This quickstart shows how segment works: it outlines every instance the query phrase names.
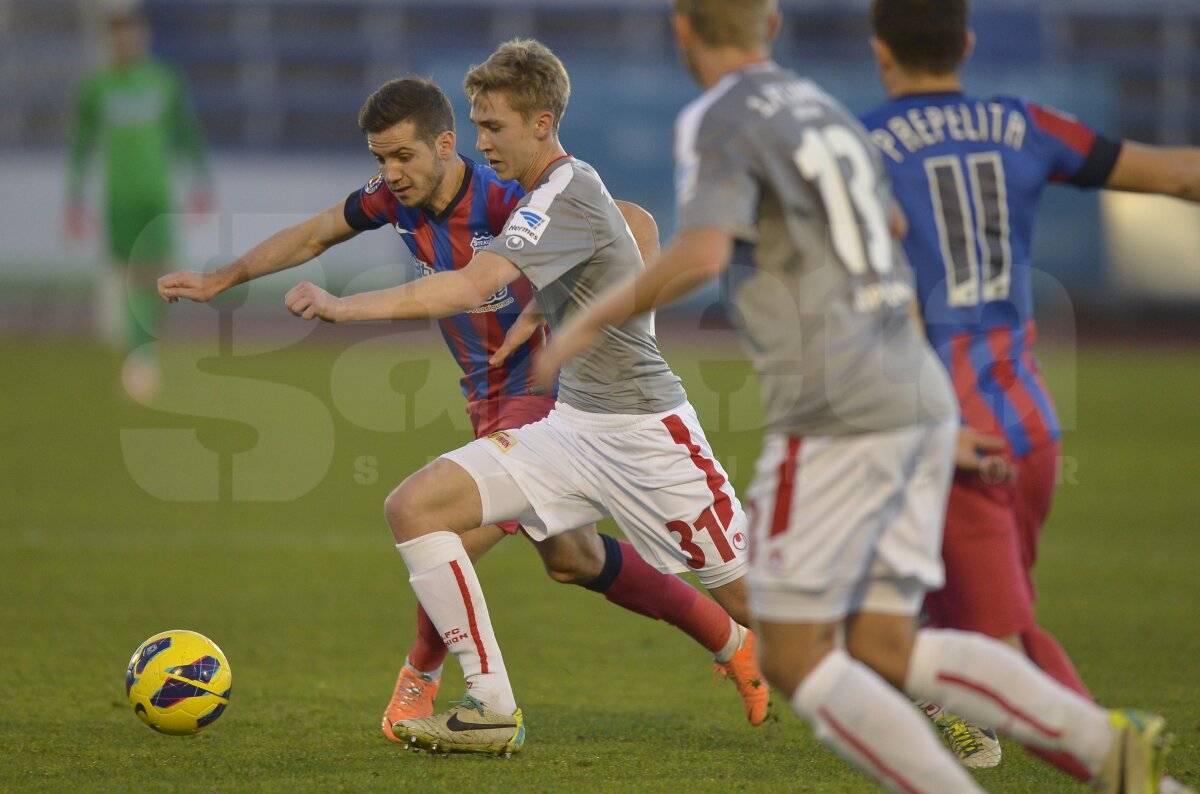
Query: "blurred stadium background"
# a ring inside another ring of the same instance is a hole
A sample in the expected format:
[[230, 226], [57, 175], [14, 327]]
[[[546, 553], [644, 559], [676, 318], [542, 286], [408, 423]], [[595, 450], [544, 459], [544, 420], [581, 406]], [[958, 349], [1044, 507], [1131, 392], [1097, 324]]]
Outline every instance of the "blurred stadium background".
[[[412, 73], [430, 76], [446, 88], [460, 113], [460, 151], [473, 152], [473, 138], [459, 86], [466, 67], [485, 58], [497, 42], [516, 35], [536, 35], [563, 55], [575, 87], [563, 130], [569, 150], [599, 166], [614, 194], [641, 202], [657, 215], [666, 235], [672, 230], [670, 141], [673, 115], [695, 93], [674, 54], [663, 0], [151, 0], [145, 5], [154, 24], [154, 51], [183, 68], [214, 153], [218, 218], [186, 225], [185, 263], [198, 267], [226, 260], [276, 229], [343, 196], [373, 172], [354, 119], [362, 98], [387, 78]], [[1109, 134], [1162, 144], [1200, 144], [1200, 4], [1190, 0], [975, 0], [972, 14], [980, 45], [965, 74], [972, 92], [1014, 92], [1073, 112]], [[0, 170], [2, 181], [0, 284], [25, 315], [8, 313], [3, 327], [83, 328], [87, 321], [83, 294], [101, 249], [66, 245], [60, 221], [66, 183], [63, 149], [71, 99], [85, 70], [101, 61], [100, 20], [104, 4], [85, 0], [0, 0]], [[1200, 303], [1200, 217], [1177, 204], [1054, 190], [1047, 193], [1037, 246], [1046, 321], [1070, 294], [1070, 312], [1084, 327], [1111, 329], [1115, 318], [1176, 335], [1195, 333], [1194, 310]], [[775, 52], [780, 61], [814, 77], [856, 111], [883, 99], [867, 50], [866, 0], [782, 0], [786, 23]], [[395, 262], [402, 249], [385, 236], [368, 235], [325, 259], [362, 268]], [[67, 308], [47, 322], [46, 302]]]

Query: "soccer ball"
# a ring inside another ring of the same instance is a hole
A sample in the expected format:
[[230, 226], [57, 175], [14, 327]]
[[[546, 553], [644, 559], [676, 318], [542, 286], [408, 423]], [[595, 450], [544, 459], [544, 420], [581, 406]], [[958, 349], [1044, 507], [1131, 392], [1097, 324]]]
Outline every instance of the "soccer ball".
[[130, 660], [126, 676], [126, 691], [134, 712], [147, 725], [159, 732], [172, 735], [192, 735], [210, 725], [224, 712], [230, 698], [232, 677], [228, 661], [216, 644], [201, 634], [186, 630], [171, 630], [152, 636], [139, 646]]

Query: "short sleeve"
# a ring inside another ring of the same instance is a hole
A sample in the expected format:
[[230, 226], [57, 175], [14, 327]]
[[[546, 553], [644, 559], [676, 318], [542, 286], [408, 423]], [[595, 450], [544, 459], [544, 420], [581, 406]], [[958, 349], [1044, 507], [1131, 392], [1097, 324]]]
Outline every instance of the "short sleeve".
[[1121, 149], [1121, 143], [1100, 135], [1085, 124], [1069, 114], [1028, 102], [1026, 106], [1036, 132], [1050, 158], [1051, 178], [1055, 181], [1068, 183], [1080, 187], [1097, 187], [1106, 183], [1115, 165]]
[[344, 205], [344, 217], [350, 227], [361, 232], [379, 228], [390, 223], [390, 216], [394, 206], [395, 198], [383, 184], [382, 174], [377, 174], [361, 188], [348, 196]]
[[[524, 202], [512, 213], [500, 234], [485, 249], [503, 257], [515, 264], [539, 291], [578, 265], [590, 259], [597, 252], [597, 243], [590, 223], [582, 207], [568, 196], [559, 196], [543, 211], [533, 209]], [[528, 198], [534, 199], [539, 193], [536, 189]]]
[[709, 225], [722, 229], [736, 239], [752, 242], [757, 238], [755, 218], [760, 189], [754, 166], [742, 150], [740, 136], [688, 130], [682, 118], [677, 128], [676, 200], [678, 230]]

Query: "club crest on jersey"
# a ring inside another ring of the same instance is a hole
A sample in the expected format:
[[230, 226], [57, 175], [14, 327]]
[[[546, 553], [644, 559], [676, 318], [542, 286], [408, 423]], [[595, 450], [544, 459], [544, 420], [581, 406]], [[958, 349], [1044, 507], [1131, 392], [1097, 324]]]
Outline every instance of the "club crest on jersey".
[[516, 445], [517, 441], [511, 434], [506, 431], [498, 431], [489, 435], [488, 439], [494, 443], [502, 452], [507, 452]]
[[543, 232], [547, 226], [550, 220], [549, 216], [531, 209], [524, 207], [514, 212], [510, 219], [503, 233], [508, 236], [507, 245], [514, 250], [518, 250], [522, 246], [513, 246], [511, 243], [514, 238], [524, 240], [532, 244], [537, 245]]
[[369, 195], [375, 193], [382, 184], [383, 180], [382, 174], [380, 173], [371, 178], [365, 186], [364, 188], [364, 192]]
[[473, 251], [478, 252], [486, 248], [494, 239], [492, 235], [485, 232], [476, 232], [472, 235], [471, 244]]

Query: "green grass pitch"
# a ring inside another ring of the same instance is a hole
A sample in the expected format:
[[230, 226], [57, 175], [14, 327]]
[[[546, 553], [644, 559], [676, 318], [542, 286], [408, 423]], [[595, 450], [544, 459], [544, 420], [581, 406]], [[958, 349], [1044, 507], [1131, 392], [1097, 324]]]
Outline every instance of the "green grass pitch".
[[[616, 609], [595, 594], [551, 583], [525, 540], [507, 540], [478, 567], [528, 730], [525, 752], [512, 759], [413, 756], [382, 740], [378, 721], [413, 628], [414, 600], [380, 512], [384, 496], [407, 472], [468, 438], [452, 362], [435, 340], [407, 333], [350, 339], [331, 331], [301, 345], [168, 343], [166, 385], [155, 411], [119, 398], [116, 359], [96, 346], [68, 342], [0, 340], [7, 377], [0, 417], [3, 573], [0, 577], [0, 789], [8, 791], [366, 791], [874, 791], [869, 780], [825, 750], [777, 697], [774, 720], [759, 730], [746, 726], [732, 684], [712, 685], [708, 654], [672, 628]], [[1051, 384], [1064, 396], [1066, 466], [1037, 569], [1041, 620], [1066, 645], [1098, 699], [1163, 711], [1179, 736], [1170, 766], [1184, 780], [1200, 781], [1200, 422], [1200, 353], [1084, 351], [1073, 361], [1047, 360]], [[232, 705], [211, 729], [191, 739], [157, 736], [134, 718], [123, 694], [124, 664], [141, 640], [168, 627], [200, 630], [221, 644], [235, 672]], [[665, 345], [737, 486], [747, 484], [758, 447], [754, 382], [733, 351], [699, 352], [675, 343]], [[995, 792], [1073, 792], [1086, 790], [1007, 742], [1003, 765], [978, 777]], [[439, 706], [462, 694], [458, 667], [450, 661]]]

